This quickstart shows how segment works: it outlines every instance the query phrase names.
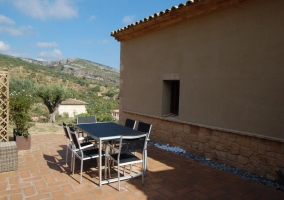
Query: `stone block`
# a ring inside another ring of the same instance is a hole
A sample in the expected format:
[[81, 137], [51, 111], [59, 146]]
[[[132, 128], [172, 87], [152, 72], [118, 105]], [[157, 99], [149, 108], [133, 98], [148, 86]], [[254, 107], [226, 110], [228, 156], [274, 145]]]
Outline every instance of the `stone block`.
[[249, 163], [249, 159], [243, 156], [238, 156], [238, 163], [242, 165], [247, 165]]
[[245, 145], [246, 147], [250, 147], [251, 145], [251, 137], [247, 136], [246, 138]]
[[220, 157], [220, 152], [216, 151], [214, 151], [213, 154], [213, 159], [217, 161], [219, 161]]
[[275, 159], [276, 161], [276, 165], [280, 167], [284, 167], [284, 155], [279, 153], [276, 153]]
[[246, 142], [246, 136], [240, 135], [238, 135], [237, 138], [237, 143], [242, 146], [244, 146]]
[[240, 149], [241, 155], [248, 158], [252, 156], [254, 152], [249, 148], [245, 147], [241, 147]]
[[229, 141], [230, 144], [231, 142], [226, 138], [223, 137], [219, 138], [219, 143], [224, 144], [222, 145], [227, 145]]
[[235, 163], [238, 159], [237, 155], [227, 154], [227, 159], [230, 161], [234, 161]]
[[266, 152], [266, 156], [269, 157], [274, 158], [276, 154], [274, 153], [276, 152]]
[[258, 154], [263, 155], [267, 154], [266, 153], [266, 145], [259, 143], [258, 142], [257, 149]]
[[203, 147], [204, 151], [207, 153], [212, 153], [212, 150], [206, 142]]
[[266, 157], [262, 156], [261, 157], [260, 155], [259, 160], [262, 165], [268, 165], [269, 163], [268, 159]]
[[215, 149], [217, 144], [218, 143], [212, 142], [210, 140], [209, 145], [209, 146], [211, 149]]
[[192, 126], [191, 128], [191, 132], [189, 133], [194, 134], [198, 134], [199, 132], [199, 127], [197, 126]]
[[227, 151], [228, 147], [227, 149], [227, 146], [219, 143], [217, 145], [216, 143], [216, 148], [215, 146], [216, 150], [223, 151]]
[[228, 140], [232, 141], [233, 142], [237, 141], [237, 134], [232, 133], [228, 133]]
[[235, 155], [239, 155], [240, 151], [240, 146], [237, 144], [236, 143], [232, 143], [231, 149], [231, 153]]
[[281, 152], [281, 143], [277, 142], [273, 142], [271, 145], [271, 151], [276, 152]]
[[284, 154], [284, 143], [281, 144], [281, 149], [280, 153]]
[[205, 143], [207, 140], [205, 136], [205, 133], [201, 133], [201, 131], [198, 135], [198, 141], [202, 143]]
[[214, 135], [213, 134], [210, 138], [211, 141], [215, 142], [219, 142], [219, 138], [220, 139], [218, 136]]
[[185, 124], [184, 123], [183, 128], [184, 133], [189, 134], [191, 130], [191, 126], [187, 124]]
[[219, 154], [220, 152], [220, 157], [224, 160], [228, 159], [227, 158], [227, 155], [229, 155], [225, 152], [220, 151]]

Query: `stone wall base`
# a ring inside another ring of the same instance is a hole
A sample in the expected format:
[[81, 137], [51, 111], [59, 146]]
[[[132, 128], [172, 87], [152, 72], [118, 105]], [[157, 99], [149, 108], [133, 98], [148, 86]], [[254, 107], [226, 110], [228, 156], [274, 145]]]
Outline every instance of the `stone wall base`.
[[218, 162], [251, 172], [258, 175], [263, 176], [271, 180], [275, 181], [278, 177], [275, 171], [281, 170], [284, 173], [284, 143], [276, 141], [245, 135], [217, 130], [171, 121], [161, 119], [127, 112], [120, 112], [120, 123], [124, 124], [126, 118], [130, 118], [135, 120], [153, 124], [150, 139], [152, 140], [173, 146], [177, 146], [191, 153], [218, 161]]

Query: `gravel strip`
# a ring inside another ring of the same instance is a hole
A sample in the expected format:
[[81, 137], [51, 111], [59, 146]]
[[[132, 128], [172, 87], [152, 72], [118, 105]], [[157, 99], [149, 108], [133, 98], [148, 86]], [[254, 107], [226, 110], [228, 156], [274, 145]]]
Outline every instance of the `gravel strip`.
[[234, 174], [248, 180], [276, 189], [284, 191], [284, 186], [280, 186], [277, 182], [273, 181], [270, 180], [262, 176], [259, 176], [255, 174], [230, 166], [223, 164], [221, 164], [215, 161], [208, 158], [203, 157], [187, 152], [179, 147], [172, 147], [167, 144], [162, 144], [158, 142], [153, 141], [149, 141], [149, 144], [161, 149], [180, 155], [206, 165], [214, 168], [220, 170], [227, 172], [231, 174]]

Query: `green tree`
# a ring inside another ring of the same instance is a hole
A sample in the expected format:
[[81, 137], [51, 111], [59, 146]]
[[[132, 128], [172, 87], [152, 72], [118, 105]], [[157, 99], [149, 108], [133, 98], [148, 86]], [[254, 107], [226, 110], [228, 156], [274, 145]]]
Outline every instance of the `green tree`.
[[11, 78], [9, 82], [9, 89], [10, 93], [14, 92], [17, 93], [25, 91], [28, 92], [28, 91], [32, 91], [34, 87], [34, 81], [30, 79], [20, 78]]
[[50, 115], [49, 122], [54, 123], [55, 123], [55, 116], [58, 110], [58, 108], [62, 101], [66, 100], [70, 96], [70, 92], [65, 88], [57, 84], [45, 85], [47, 84], [41, 84], [36, 88], [35, 95], [36, 95], [42, 99], [44, 104], [46, 105], [49, 111], [49, 117]]
[[90, 105], [91, 106], [87, 108], [87, 111], [90, 116], [94, 115], [96, 116], [98, 121], [100, 122], [109, 121], [114, 121], [114, 119], [111, 114], [113, 109], [113, 107], [110, 102], [103, 99], [98, 99]]
[[113, 90], [109, 90], [105, 95], [109, 97], [114, 97], [115, 93]]

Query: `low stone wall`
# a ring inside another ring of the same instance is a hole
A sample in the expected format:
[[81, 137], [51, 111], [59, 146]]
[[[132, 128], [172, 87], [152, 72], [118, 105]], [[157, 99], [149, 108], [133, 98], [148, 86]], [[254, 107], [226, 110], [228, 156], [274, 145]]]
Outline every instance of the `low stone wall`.
[[173, 146], [177, 146], [191, 153], [215, 160], [219, 162], [263, 176], [271, 180], [276, 180], [277, 178], [275, 171], [280, 170], [284, 171], [284, 143], [252, 136], [244, 135], [222, 131], [171, 121], [161, 119], [127, 112], [120, 112], [120, 123], [124, 124], [126, 118], [129, 118], [152, 124], [152, 129], [150, 137], [151, 140], [159, 142]]

